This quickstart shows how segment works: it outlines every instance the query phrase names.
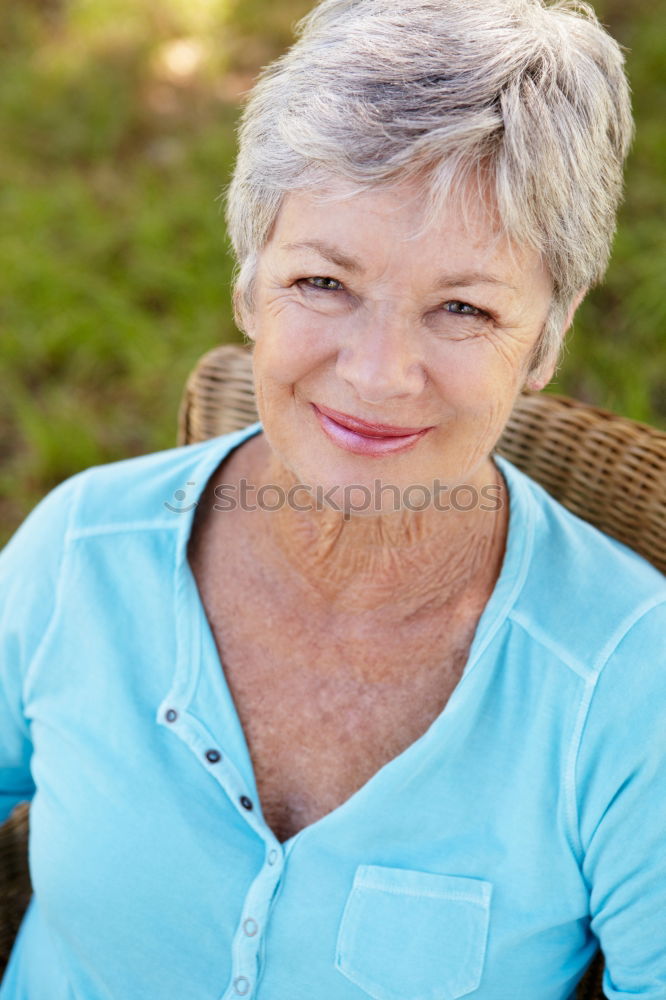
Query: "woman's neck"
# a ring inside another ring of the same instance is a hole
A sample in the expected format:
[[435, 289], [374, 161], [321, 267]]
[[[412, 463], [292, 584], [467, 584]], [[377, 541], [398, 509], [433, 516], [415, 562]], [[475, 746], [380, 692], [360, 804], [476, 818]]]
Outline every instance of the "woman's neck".
[[[342, 614], [379, 613], [404, 622], [447, 607], [449, 611], [485, 604], [499, 575], [507, 528], [506, 491], [500, 475], [493, 463], [488, 461], [478, 475], [479, 485], [496, 485], [498, 498], [490, 510], [478, 504], [471, 510], [438, 510], [431, 506], [423, 511], [401, 510], [397, 512], [347, 515], [328, 506], [303, 512], [286, 503], [273, 511], [259, 510], [247, 515], [252, 518], [252, 528], [246, 536], [262, 563], [282, 574], [286, 571], [304, 597]], [[253, 439], [235, 453], [225, 471], [231, 480], [243, 478], [258, 487], [269, 483], [282, 488], [285, 494], [296, 484], [293, 476], [273, 453], [262, 436]]]

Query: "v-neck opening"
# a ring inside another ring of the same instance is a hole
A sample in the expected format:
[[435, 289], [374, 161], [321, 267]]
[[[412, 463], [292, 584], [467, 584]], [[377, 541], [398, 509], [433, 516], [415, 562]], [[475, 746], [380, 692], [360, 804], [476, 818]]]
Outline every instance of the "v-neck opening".
[[[208, 660], [212, 661], [210, 682], [233, 730], [230, 735], [243, 759], [234, 763], [247, 780], [266, 828], [288, 855], [296, 843], [324, 823], [333, 821], [353, 806], [386, 778], [387, 771], [397, 769], [408, 756], [416, 754], [435, 739], [462, 697], [469, 683], [468, 678], [504, 621], [515, 602], [524, 582], [531, 556], [534, 528], [531, 505], [526, 502], [525, 488], [510, 463], [498, 456], [493, 457], [505, 480], [509, 500], [509, 512], [504, 557], [494, 588], [477, 624], [465, 666], [457, 683], [442, 709], [422, 734], [380, 767], [344, 801], [282, 842], [265, 820], [258, 792], [255, 769], [247, 739], [195, 576], [187, 556], [187, 550], [193, 527], [196, 505], [180, 526], [176, 557], [176, 627], [179, 652], [174, 689], [179, 691], [187, 707], [191, 706]], [[242, 444], [263, 430], [260, 424], [254, 424], [238, 432], [215, 441], [192, 473], [204, 478], [196, 493], [197, 504], [217, 468]], [[520, 543], [516, 536], [519, 529], [522, 535]]]

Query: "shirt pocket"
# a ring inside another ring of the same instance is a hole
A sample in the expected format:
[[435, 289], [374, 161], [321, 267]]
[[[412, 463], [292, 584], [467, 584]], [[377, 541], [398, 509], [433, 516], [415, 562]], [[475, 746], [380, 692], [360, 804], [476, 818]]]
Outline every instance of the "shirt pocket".
[[485, 957], [492, 886], [485, 880], [363, 864], [357, 868], [353, 885], [344, 910], [337, 939], [336, 968], [374, 1000], [454, 1000], [472, 993], [480, 983]]

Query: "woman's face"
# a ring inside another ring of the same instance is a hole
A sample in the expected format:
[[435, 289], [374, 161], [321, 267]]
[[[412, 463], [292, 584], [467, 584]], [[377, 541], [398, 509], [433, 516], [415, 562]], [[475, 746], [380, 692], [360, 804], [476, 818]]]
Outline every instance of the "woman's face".
[[433, 483], [482, 485], [488, 481], [488, 460], [528, 374], [529, 360], [547, 316], [551, 297], [551, 281], [537, 254], [498, 241], [488, 212], [467, 210], [467, 224], [454, 203], [424, 228], [414, 189], [408, 187], [323, 200], [303, 191], [287, 196], [259, 261], [252, 312], [244, 317], [247, 333], [255, 341], [254, 360], [258, 409], [272, 450], [298, 482], [325, 488], [359, 485], [372, 489], [377, 480], [403, 489], [413, 483], [431, 487]]

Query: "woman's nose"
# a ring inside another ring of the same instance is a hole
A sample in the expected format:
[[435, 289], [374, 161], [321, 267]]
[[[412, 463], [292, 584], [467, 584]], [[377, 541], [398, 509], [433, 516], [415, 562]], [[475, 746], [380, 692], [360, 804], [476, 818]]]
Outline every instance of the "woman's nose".
[[410, 335], [408, 323], [395, 317], [389, 318], [368, 317], [366, 322], [352, 332], [342, 345], [338, 354], [336, 370], [338, 375], [352, 386], [360, 399], [370, 403], [381, 403], [391, 398], [420, 395], [425, 383], [425, 373], [422, 363], [414, 349]]

